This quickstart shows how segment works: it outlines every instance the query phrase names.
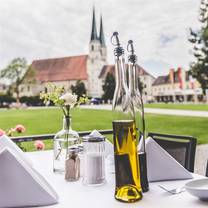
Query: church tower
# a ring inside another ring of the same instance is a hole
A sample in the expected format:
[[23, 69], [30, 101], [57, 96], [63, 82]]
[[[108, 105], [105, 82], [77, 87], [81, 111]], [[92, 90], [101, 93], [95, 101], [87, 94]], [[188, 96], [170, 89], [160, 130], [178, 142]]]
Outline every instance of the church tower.
[[95, 10], [93, 6], [92, 25], [90, 40], [89, 47], [89, 52], [87, 64], [87, 68], [88, 82], [87, 86], [88, 96], [95, 97], [102, 97], [103, 92], [102, 87], [103, 83], [101, 79], [99, 79], [99, 77], [102, 67], [106, 64], [107, 58], [107, 53], [105, 41], [103, 28], [102, 17], [100, 19], [100, 27], [99, 36], [98, 38], [97, 31], [96, 23]]
[[100, 58], [100, 42], [99, 38], [97, 34], [96, 19], [95, 14], [95, 10], [93, 7], [92, 27], [91, 34], [91, 36], [89, 46], [89, 57], [93, 63], [95, 61], [93, 60]]
[[105, 41], [103, 28], [102, 17], [101, 15], [100, 20], [100, 32], [99, 36], [100, 46], [100, 51], [102, 60], [106, 62], [107, 56], [107, 51]]

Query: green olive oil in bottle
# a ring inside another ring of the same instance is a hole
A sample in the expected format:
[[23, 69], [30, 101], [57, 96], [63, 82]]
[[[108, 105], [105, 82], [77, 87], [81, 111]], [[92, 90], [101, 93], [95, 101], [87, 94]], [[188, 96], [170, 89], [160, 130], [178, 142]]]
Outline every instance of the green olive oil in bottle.
[[113, 136], [114, 146], [115, 168], [115, 177], [116, 181], [115, 194], [115, 199], [124, 202], [132, 203], [138, 201], [142, 198], [142, 191], [140, 178], [139, 163], [138, 155], [137, 150], [137, 139], [138, 137], [136, 127], [134, 108], [133, 104], [131, 100], [125, 77], [125, 69], [124, 50], [120, 45], [117, 32], [115, 32], [112, 37], [112, 44], [114, 39], [116, 47], [114, 51], [115, 57], [115, 66], [116, 88], [114, 93], [113, 104], [112, 106], [113, 110]]

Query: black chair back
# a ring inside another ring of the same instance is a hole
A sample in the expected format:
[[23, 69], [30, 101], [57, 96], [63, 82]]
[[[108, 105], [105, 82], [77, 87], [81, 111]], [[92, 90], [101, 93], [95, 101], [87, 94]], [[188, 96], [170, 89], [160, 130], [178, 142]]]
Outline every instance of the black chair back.
[[195, 171], [194, 170], [195, 153], [196, 149], [196, 143], [197, 141], [195, 137], [189, 136], [174, 135], [155, 133], [151, 132], [147, 135], [151, 137], [163, 148], [184, 167], [191, 172]]
[[206, 169], [205, 176], [208, 177], [208, 159], [207, 161]]

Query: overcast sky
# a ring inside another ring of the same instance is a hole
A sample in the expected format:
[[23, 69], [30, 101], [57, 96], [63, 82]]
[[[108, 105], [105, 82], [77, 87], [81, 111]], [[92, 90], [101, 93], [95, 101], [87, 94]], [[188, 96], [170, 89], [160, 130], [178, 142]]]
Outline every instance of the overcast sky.
[[198, 16], [199, 4], [200, 0], [93, 0], [0, 0], [0, 68], [4, 68], [11, 59], [18, 57], [24, 57], [30, 62], [34, 59], [39, 59], [70, 56], [75, 55], [87, 54], [91, 30], [92, 8], [94, 2], [96, 10], [97, 26], [99, 26], [99, 20], [101, 12], [103, 16], [104, 31], [108, 50], [108, 62], [113, 64], [113, 48], [110, 42], [110, 37], [114, 31], [119, 31], [121, 42], [125, 48], [128, 40], [133, 38], [138, 59], [138, 63], [155, 76], [167, 73], [170, 67], [182, 66], [187, 68], [193, 56], [190, 52], [191, 46], [187, 40], [189, 27], [195, 28], [199, 27]]

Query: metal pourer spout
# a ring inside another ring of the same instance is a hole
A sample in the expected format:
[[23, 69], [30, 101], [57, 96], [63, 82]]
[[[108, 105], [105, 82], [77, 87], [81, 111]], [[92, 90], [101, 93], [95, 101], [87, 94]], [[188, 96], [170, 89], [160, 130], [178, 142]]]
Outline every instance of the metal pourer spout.
[[118, 32], [114, 32], [112, 36], [111, 37], [111, 41], [112, 45], [116, 46], [116, 48], [114, 50], [114, 55], [118, 57], [124, 54], [124, 49], [120, 46], [120, 42], [118, 36]]
[[133, 44], [133, 42], [134, 41], [130, 40], [129, 39], [127, 47], [127, 51], [131, 53], [128, 57], [128, 61], [134, 64], [137, 62], [137, 57], [134, 52], [135, 52]]

